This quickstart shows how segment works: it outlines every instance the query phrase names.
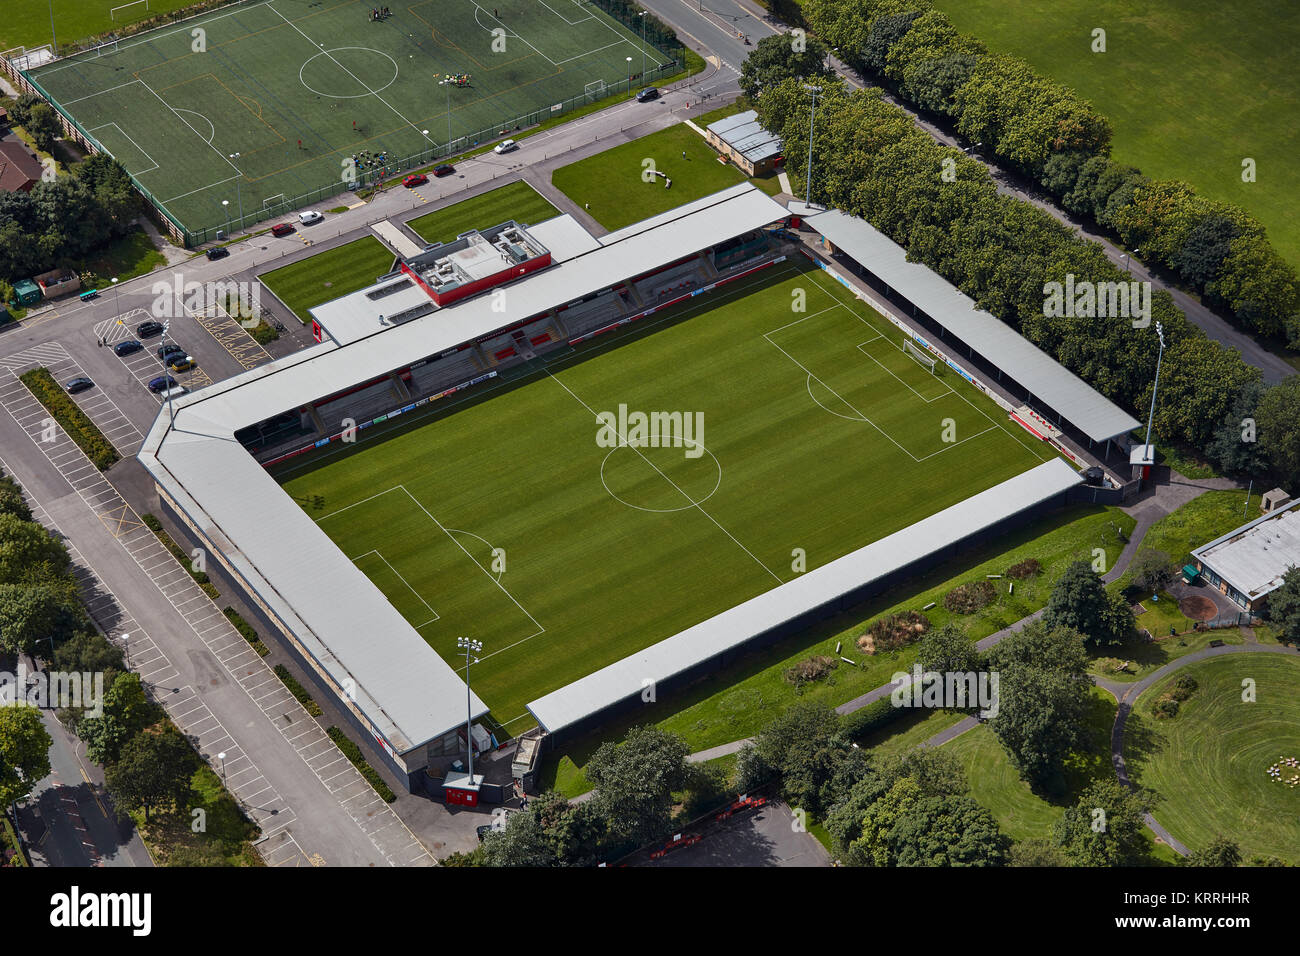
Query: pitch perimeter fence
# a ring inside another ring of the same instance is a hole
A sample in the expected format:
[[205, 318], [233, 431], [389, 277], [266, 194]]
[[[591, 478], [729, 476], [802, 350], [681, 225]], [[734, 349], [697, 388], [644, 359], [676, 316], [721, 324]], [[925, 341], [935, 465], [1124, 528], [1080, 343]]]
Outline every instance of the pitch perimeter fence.
[[[685, 47], [670, 28], [647, 12], [646, 41], [668, 59], [627, 78], [606, 84], [599, 90], [586, 90], [553, 104], [507, 118], [479, 130], [461, 135], [440, 146], [432, 143], [428, 149], [386, 162], [383, 166], [356, 171], [355, 181], [339, 179], [259, 208], [241, 209], [224, 221], [198, 226], [182, 222], [132, 174], [127, 173], [138, 192], [161, 214], [173, 238], [188, 248], [221, 238], [295, 210], [352, 191], [380, 185], [405, 172], [415, 170], [517, 132], [521, 132], [595, 102], [647, 85], [650, 80], [673, 74], [686, 67]], [[67, 136], [89, 152], [114, 155], [31, 76], [30, 71], [14, 63], [9, 55], [24, 48], [0, 52], [0, 70], [24, 92], [39, 96], [55, 110]], [[592, 0], [592, 4], [631, 29], [641, 27], [640, 7], [622, 0]], [[116, 38], [78, 51], [78, 55], [116, 45]], [[41, 69], [63, 58], [56, 55], [40, 64]], [[194, 16], [212, 12], [207, 6]]]

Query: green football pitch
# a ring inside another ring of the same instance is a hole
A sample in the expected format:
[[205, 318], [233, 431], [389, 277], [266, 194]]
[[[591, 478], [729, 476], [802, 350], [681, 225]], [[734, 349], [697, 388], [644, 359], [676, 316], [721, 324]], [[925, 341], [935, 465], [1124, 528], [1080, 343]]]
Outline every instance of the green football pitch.
[[[485, 644], [472, 684], [497, 718], [516, 734], [529, 726], [525, 703], [797, 576], [797, 553], [811, 570], [1038, 464], [1053, 454], [953, 372], [935, 374], [902, 351], [900, 332], [814, 268], [787, 262], [639, 322], [612, 342], [587, 344], [469, 396], [383, 438], [274, 471], [291, 497], [314, 503], [308, 512], [438, 652], [454, 665], [456, 637], [473, 636]], [[701, 414], [703, 423], [695, 458], [682, 447], [610, 447], [599, 444], [596, 414], [620, 408]]]
[[[32, 78], [132, 174], [191, 233], [224, 227], [244, 214], [250, 222], [370, 182], [380, 168], [366, 159], [384, 154], [396, 165], [442, 153], [450, 140], [457, 147], [548, 115], [556, 104], [594, 100], [645, 63], [648, 75], [666, 58], [597, 8], [580, 0], [501, 0], [495, 7], [469, 0], [390, 0], [391, 17], [372, 23], [370, 0], [265, 0], [221, 9], [205, 17], [166, 27], [33, 71]], [[438, 84], [446, 75], [467, 75], [467, 85]]]

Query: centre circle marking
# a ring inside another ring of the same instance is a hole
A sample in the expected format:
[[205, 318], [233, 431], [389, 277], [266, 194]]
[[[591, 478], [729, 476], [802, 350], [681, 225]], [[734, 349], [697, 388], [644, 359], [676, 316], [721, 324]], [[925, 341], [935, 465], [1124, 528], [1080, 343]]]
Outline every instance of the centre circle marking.
[[605, 467], [611, 456], [620, 450], [630, 448], [631, 446], [622, 445], [611, 449], [602, 461], [600, 472], [602, 484], [609, 495], [616, 500], [628, 507], [645, 512], [656, 513], [669, 513], [683, 511], [701, 505], [715, 494], [720, 486], [722, 475], [721, 464], [713, 453], [705, 446], [704, 450], [713, 461], [717, 472], [717, 478], [713, 487], [708, 494], [698, 499], [691, 499], [689, 503], [676, 508], [650, 508], [634, 504], [621, 497], [610, 488], [605, 477]]
[[[394, 83], [398, 76], [398, 66], [395, 60], [388, 54], [372, 48], [353, 46], [336, 48], [318, 53], [303, 63], [299, 73], [300, 81], [305, 88], [320, 96], [325, 96], [336, 99], [363, 98], [370, 95], [379, 93], [386, 89]], [[392, 66], [393, 72], [392, 78], [384, 85], [376, 89], [359, 94], [352, 94], [348, 95], [329, 93], [315, 88], [308, 84], [304, 77], [305, 68], [317, 58], [339, 52], [344, 50], [358, 50], [371, 53], [384, 58], [388, 60]]]

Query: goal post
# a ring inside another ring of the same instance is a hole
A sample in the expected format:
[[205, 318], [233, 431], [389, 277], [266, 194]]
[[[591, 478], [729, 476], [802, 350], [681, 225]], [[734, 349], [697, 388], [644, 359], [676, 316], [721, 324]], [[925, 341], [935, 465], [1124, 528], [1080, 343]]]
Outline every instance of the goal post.
[[938, 375], [938, 362], [934, 357], [916, 345], [911, 339], [903, 339], [903, 351], [934, 375]]
[[586, 83], [584, 87], [584, 92], [586, 96], [593, 99], [598, 98], [604, 95], [606, 90], [606, 85], [604, 79], [599, 79], [594, 81]]
[[[149, 0], [130, 0], [130, 2], [111, 7], [110, 14], [112, 20], [116, 22], [118, 19], [118, 11], [127, 11], [142, 5], [145, 13], [150, 11]], [[134, 11], [137, 15], [141, 11]], [[123, 19], [127, 19], [124, 15]]]

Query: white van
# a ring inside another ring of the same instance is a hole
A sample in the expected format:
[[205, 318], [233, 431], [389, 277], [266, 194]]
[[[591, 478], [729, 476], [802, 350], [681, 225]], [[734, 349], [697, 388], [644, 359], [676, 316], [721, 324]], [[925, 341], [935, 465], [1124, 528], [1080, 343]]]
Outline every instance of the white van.
[[171, 399], [177, 398], [188, 393], [188, 389], [182, 385], [178, 385], [170, 389], [165, 390], [160, 393], [160, 398], [165, 401]]
[[299, 214], [300, 224], [304, 226], [314, 224], [323, 220], [323, 214], [317, 211], [307, 211]]

